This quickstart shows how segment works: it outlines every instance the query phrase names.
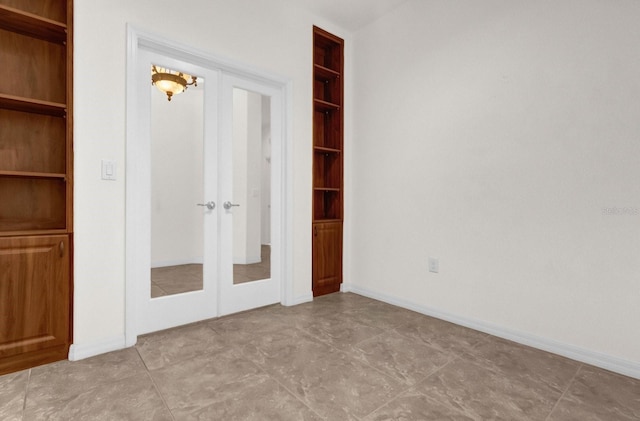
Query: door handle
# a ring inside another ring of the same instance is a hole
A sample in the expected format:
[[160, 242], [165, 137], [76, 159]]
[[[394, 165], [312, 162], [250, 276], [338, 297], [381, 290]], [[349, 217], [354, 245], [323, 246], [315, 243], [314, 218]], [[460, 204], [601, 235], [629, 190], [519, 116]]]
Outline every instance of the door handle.
[[227, 201], [223, 203], [223, 205], [224, 209], [228, 210], [232, 208], [233, 207], [238, 207], [241, 205], [237, 204], [233, 204], [229, 201]]
[[206, 206], [208, 210], [212, 210], [215, 209], [215, 202], [211, 201], [203, 204], [197, 204], [197, 206]]

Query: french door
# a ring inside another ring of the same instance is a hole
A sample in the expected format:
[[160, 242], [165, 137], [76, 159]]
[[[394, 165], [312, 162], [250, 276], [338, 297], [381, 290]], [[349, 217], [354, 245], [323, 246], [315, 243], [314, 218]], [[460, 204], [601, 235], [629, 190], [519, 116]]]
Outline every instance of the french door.
[[[283, 185], [282, 141], [283, 137], [283, 93], [276, 85], [244, 78], [140, 48], [136, 59], [135, 129], [135, 138], [127, 142], [127, 189], [139, 194], [127, 193], [128, 205], [136, 208], [127, 219], [127, 264], [136, 286], [136, 335], [147, 333], [266, 305], [281, 302]], [[171, 99], [150, 84], [153, 66], [195, 77], [196, 82], [179, 95], [174, 94]]]
[[[141, 243], [136, 250], [137, 260], [137, 334], [147, 333], [218, 316], [217, 302], [218, 294], [220, 225], [218, 152], [218, 88], [219, 72], [149, 51], [140, 49], [136, 76], [139, 81], [138, 107], [144, 111], [139, 113], [137, 145], [139, 157], [127, 176], [136, 178], [141, 196], [134, 198], [139, 208], [136, 224], [132, 229], [137, 231]], [[183, 93], [169, 97], [151, 84], [151, 76], [155, 65], [155, 70], [179, 72], [194, 77], [196, 82]]]
[[283, 212], [281, 205], [282, 187], [281, 157], [282, 121], [282, 102], [281, 91], [268, 83], [223, 73], [221, 86], [220, 149], [219, 173], [220, 179], [220, 195], [223, 201], [220, 211], [220, 281], [219, 314], [223, 315], [281, 302], [281, 246], [282, 240], [279, 214]]

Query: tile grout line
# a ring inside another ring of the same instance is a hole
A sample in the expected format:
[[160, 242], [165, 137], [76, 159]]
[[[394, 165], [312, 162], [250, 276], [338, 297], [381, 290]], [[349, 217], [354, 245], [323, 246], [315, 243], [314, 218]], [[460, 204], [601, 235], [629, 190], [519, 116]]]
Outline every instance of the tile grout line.
[[[402, 385], [403, 381], [386, 373], [374, 366], [370, 364], [366, 361], [363, 361], [356, 356], [352, 354], [349, 350], [344, 350], [337, 347], [330, 342], [326, 342], [321, 339], [314, 338], [318, 341], [328, 346], [338, 353], [342, 354], [347, 357], [354, 358], [359, 362], [363, 364], [377, 372], [382, 375], [393, 380], [397, 381]], [[365, 339], [351, 345], [351, 349], [362, 343], [373, 339], [383, 335], [394, 329], [390, 329], [388, 330], [384, 330], [377, 334]]]
[[28, 371], [26, 384], [25, 385], [23, 403], [22, 412], [21, 416], [22, 415], [21, 419], [24, 420], [26, 412], [28, 394], [31, 377], [32, 369], [29, 369]]
[[248, 361], [275, 382], [286, 391], [313, 413], [325, 421], [327, 419], [308, 405], [302, 398], [292, 391], [285, 385], [280, 382], [277, 378], [273, 376], [266, 370], [261, 367], [256, 363], [252, 360], [248, 358], [243, 355], [239, 355], [244, 359]]
[[[349, 354], [348, 352], [337, 347], [331, 343], [315, 337], [306, 333], [303, 329], [297, 326], [293, 326], [293, 329], [298, 331], [312, 340], [329, 347], [335, 352], [350, 358], [354, 358], [358, 361], [382, 375], [393, 380], [395, 380], [402, 384], [402, 382], [386, 373], [385, 373], [365, 362], [358, 359], [354, 356]], [[253, 361], [243, 356], [242, 357], [249, 361], [287, 391], [289, 393], [293, 396], [312, 412], [324, 420], [328, 419], [320, 414], [302, 399], [303, 398], [283, 384], [275, 377], [271, 375], [268, 371], [259, 366]], [[383, 330], [383, 331], [371, 337], [358, 342], [361, 343], [365, 341], [379, 336], [389, 331], [390, 330]], [[358, 420], [362, 418], [353, 415], [355, 414], [349, 414]], [[400, 393], [404, 393], [407, 389]], [[353, 345], [355, 347], [357, 343]]]
[[574, 375], [568, 383], [565, 389], [553, 406], [544, 421], [548, 421], [550, 416], [551, 416], [568, 391], [573, 384], [576, 378], [581, 371], [584, 366], [584, 364], [580, 364]]
[[[258, 369], [262, 373], [266, 375], [277, 384], [281, 387], [298, 401], [306, 408], [321, 419], [326, 420], [326, 418], [320, 414], [315, 410], [308, 405], [300, 396], [291, 390], [265, 369], [260, 366], [254, 361], [244, 355], [243, 355], [241, 351], [235, 351], [237, 355], [247, 361]], [[221, 334], [210, 324], [207, 324], [207, 326], [211, 331], [217, 335]], [[292, 326], [294, 330], [302, 332], [307, 337], [307, 333], [303, 330], [296, 326]], [[315, 338], [313, 339], [324, 345], [324, 342]], [[260, 348], [257, 345], [256, 348]], [[329, 346], [333, 348], [330, 344]]]
[[[379, 409], [390, 403], [419, 384], [425, 381], [429, 377], [439, 371], [452, 362], [461, 357], [457, 355], [453, 358], [441, 366], [437, 368], [423, 379], [412, 385], [408, 385], [401, 379], [397, 378], [358, 358], [347, 350], [340, 349], [331, 343], [318, 338], [314, 339], [326, 345], [327, 345], [335, 351], [349, 358], [354, 358], [359, 362], [365, 365], [376, 372], [388, 378], [398, 382], [402, 386], [404, 386], [400, 392], [381, 405], [365, 415], [361, 418], [365, 418]], [[395, 329], [410, 324], [410, 322], [400, 323], [392, 327], [382, 328], [358, 321], [356, 323], [367, 326], [381, 329], [381, 332], [353, 344], [350, 348], [354, 348], [361, 343], [372, 340], [390, 332], [394, 332], [408, 339], [412, 340], [416, 339], [400, 333]], [[424, 345], [441, 353], [442, 351], [425, 342]], [[361, 419], [352, 414], [355, 418]], [[302, 330], [297, 327], [298, 330]]]
[[[442, 369], [460, 357], [461, 356], [456, 355], [441, 366], [437, 368], [431, 373], [430, 373], [423, 379], [411, 385], [407, 385], [400, 379], [398, 379], [381, 370], [365, 361], [357, 360], [359, 361], [381, 374], [394, 380], [398, 380], [400, 384], [406, 385], [407, 387], [402, 389], [399, 393], [364, 416], [367, 417], [379, 409], [392, 402], [399, 397], [414, 388], [419, 384], [425, 382], [428, 378]], [[381, 336], [386, 333], [394, 332], [410, 340], [416, 340], [397, 331], [397, 328], [410, 323], [408, 322], [392, 328], [384, 330], [383, 332], [368, 339], [361, 341], [354, 345], [355, 346], [361, 343], [375, 338]], [[442, 351], [426, 343], [421, 342], [426, 346], [439, 352], [443, 352]], [[343, 351], [336, 348], [340, 352], [342, 352], [348, 355], [346, 351]]]
[[[429, 377], [443, 368], [455, 360], [462, 357], [460, 355], [454, 354], [453, 358], [449, 360], [441, 366], [436, 368], [432, 373], [430, 373], [423, 379], [410, 386], [406, 391], [420, 383], [424, 381]], [[408, 340], [415, 341], [416, 339], [407, 335], [401, 333], [396, 330], [398, 328], [394, 328], [385, 331], [368, 339], [359, 342], [352, 347], [354, 347], [366, 341], [379, 337], [385, 333], [394, 332]], [[366, 361], [362, 361], [358, 359], [358, 360], [387, 377], [400, 381], [402, 383], [404, 383], [402, 379], [399, 379], [387, 373], [386, 373], [374, 366], [373, 366]], [[445, 354], [447, 351], [438, 348], [430, 344], [423, 341], [418, 341], [417, 343], [433, 350], [439, 353]], [[340, 352], [342, 352], [349, 355], [347, 351], [345, 351], [335, 348]]]
[[[319, 416], [323, 421], [328, 419], [319, 413], [307, 403], [303, 399], [303, 398], [283, 384], [276, 378], [267, 372], [267, 374], [286, 390], [313, 412], [315, 414]], [[324, 341], [318, 338], [313, 335], [308, 334], [305, 330], [297, 326], [294, 326], [294, 329], [301, 332], [312, 340], [325, 345], [337, 352], [342, 352], [340, 350], [330, 343]]]
[[171, 409], [168, 405], [164, 396], [161, 392], [156, 383], [155, 380], [151, 374], [149, 369], [141, 354], [136, 346], [133, 346], [144, 367], [147, 375], [151, 382], [156, 392], [162, 401], [164, 406], [170, 414], [173, 421], [177, 421]]
[[[373, 410], [365, 416], [365, 418], [370, 415], [397, 399], [402, 395], [408, 392], [412, 389], [415, 389], [419, 384], [423, 383], [432, 376], [443, 369], [454, 361], [461, 358], [460, 356], [456, 355], [452, 359], [448, 361], [440, 367], [439, 367], [429, 374], [423, 379], [419, 381], [412, 385], [410, 385], [392, 398]], [[416, 392], [425, 396], [427, 396], [423, 392]]]

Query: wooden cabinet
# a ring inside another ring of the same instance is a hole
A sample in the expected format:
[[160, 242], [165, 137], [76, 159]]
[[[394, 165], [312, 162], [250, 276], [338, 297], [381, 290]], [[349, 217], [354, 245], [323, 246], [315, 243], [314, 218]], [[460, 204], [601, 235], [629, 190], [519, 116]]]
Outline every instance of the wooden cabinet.
[[342, 235], [343, 213], [343, 123], [344, 115], [343, 108], [344, 88], [343, 83], [344, 57], [344, 40], [314, 26], [313, 31], [313, 221], [313, 258], [312, 262], [313, 284], [313, 295], [317, 296], [339, 291], [342, 280]]
[[73, 177], [72, 172], [72, 0], [0, 0], [0, 62], [4, 71], [0, 81], [0, 314], [0, 374], [38, 364], [66, 358], [70, 341], [72, 214]]
[[314, 296], [318, 296], [338, 291], [342, 280], [342, 222], [337, 222], [313, 223], [313, 290]]
[[66, 358], [68, 352], [70, 309], [68, 305], [70, 290], [69, 280], [70, 262], [70, 243], [67, 235], [49, 236], [19, 237], [0, 238], [0, 331], [2, 336], [0, 343], [0, 374], [48, 362]]

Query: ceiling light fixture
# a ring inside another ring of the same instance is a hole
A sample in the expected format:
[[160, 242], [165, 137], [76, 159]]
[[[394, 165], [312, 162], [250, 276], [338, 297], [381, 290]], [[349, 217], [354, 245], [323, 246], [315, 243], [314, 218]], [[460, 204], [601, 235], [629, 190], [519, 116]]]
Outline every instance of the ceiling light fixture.
[[156, 88], [167, 95], [168, 101], [171, 101], [172, 96], [184, 92], [187, 88], [187, 86], [197, 86], [197, 77], [154, 65], [152, 65], [152, 85], [156, 86]]

